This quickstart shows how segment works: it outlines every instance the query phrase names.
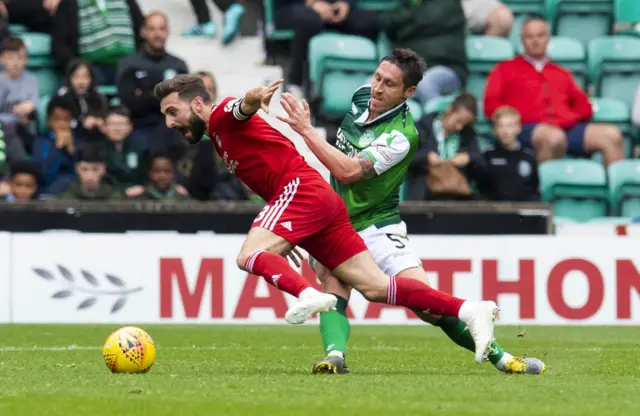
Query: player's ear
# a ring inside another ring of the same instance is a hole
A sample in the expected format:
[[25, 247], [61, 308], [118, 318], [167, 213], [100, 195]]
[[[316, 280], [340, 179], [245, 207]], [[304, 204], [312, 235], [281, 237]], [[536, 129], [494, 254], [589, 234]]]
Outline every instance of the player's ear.
[[191, 101], [190, 105], [191, 109], [194, 113], [199, 114], [201, 113], [204, 105], [204, 100], [200, 97], [196, 97]]
[[413, 86], [405, 90], [404, 95], [405, 100], [408, 100], [413, 95], [416, 90], [417, 86]]

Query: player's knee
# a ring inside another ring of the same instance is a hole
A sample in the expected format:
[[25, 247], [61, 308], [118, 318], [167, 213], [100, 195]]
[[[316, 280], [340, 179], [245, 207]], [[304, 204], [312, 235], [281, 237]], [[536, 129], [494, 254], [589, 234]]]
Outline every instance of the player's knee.
[[359, 290], [365, 299], [371, 302], [387, 302], [387, 287], [379, 285], [369, 285]]
[[247, 270], [247, 263], [249, 259], [253, 253], [245, 252], [246, 251], [241, 251], [237, 257], [236, 259], [236, 263], [238, 267], [242, 270]]

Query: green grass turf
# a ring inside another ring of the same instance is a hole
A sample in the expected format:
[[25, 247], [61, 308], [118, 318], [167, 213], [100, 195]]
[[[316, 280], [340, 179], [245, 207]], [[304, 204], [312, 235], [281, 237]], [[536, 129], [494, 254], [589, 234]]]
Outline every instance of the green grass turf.
[[[353, 327], [348, 359], [354, 373], [347, 376], [312, 376], [309, 372], [314, 361], [323, 355], [317, 327], [261, 326], [145, 326], [158, 346], [158, 358], [150, 373], [142, 375], [114, 375], [109, 372], [102, 361], [101, 346], [113, 327], [99, 326], [76, 326], [0, 325], [0, 416], [55, 415], [110, 415], [244, 415], [248, 416], [275, 415], [395, 415], [638, 415], [640, 411], [640, 361], [638, 328], [529, 328], [523, 338], [517, 338], [518, 328], [500, 326], [496, 333], [507, 351], [544, 358], [550, 368], [543, 377], [501, 375], [488, 363], [481, 366], [474, 363], [472, 354], [451, 343], [438, 329], [421, 326], [407, 327]], [[61, 347], [70, 345], [89, 348], [57, 351], [25, 350], [34, 347]]]

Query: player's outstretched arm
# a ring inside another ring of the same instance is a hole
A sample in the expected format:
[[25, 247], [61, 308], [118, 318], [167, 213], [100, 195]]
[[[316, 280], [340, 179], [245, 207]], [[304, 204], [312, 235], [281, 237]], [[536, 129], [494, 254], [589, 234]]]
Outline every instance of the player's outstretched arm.
[[254, 88], [247, 91], [241, 102], [240, 109], [241, 114], [248, 118], [259, 111], [261, 109], [267, 113], [269, 113], [269, 107], [271, 99], [280, 86], [284, 81], [281, 79], [274, 82], [270, 85], [266, 87], [263, 86]]
[[374, 162], [366, 152], [361, 153], [355, 157], [351, 158], [332, 146], [321, 137], [311, 124], [309, 106], [306, 100], [303, 100], [302, 107], [290, 94], [286, 93], [282, 95], [281, 104], [288, 116], [277, 116], [278, 119], [288, 124], [296, 132], [301, 135], [307, 145], [320, 161], [340, 183], [347, 184], [375, 176]]

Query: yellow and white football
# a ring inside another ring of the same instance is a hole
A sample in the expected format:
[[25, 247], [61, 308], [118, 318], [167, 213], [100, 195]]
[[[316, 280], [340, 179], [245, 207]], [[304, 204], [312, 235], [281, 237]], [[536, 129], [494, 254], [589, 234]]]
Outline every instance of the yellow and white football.
[[111, 333], [104, 344], [103, 355], [105, 363], [110, 370], [114, 373], [147, 373], [155, 361], [156, 355], [156, 350], [154, 342], [147, 332], [139, 328], [133, 327], [123, 327]]

